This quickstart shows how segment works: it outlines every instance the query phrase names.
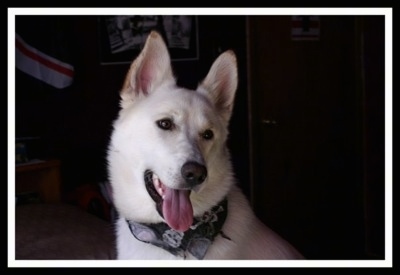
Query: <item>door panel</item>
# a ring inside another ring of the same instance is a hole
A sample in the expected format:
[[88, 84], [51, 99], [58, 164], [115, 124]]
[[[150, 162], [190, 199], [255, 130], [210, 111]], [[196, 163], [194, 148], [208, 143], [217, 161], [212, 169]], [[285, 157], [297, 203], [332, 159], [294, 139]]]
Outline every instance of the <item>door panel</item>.
[[317, 259], [358, 258], [362, 256], [364, 238], [362, 208], [361, 153], [361, 122], [359, 118], [360, 106], [356, 83], [355, 18], [351, 16], [326, 16], [320, 17], [321, 28], [320, 39], [316, 41], [293, 41], [290, 36], [291, 16], [251, 16], [249, 20], [250, 56], [254, 139], [255, 145], [253, 158], [255, 166], [253, 198], [255, 211], [264, 222], [290, 241], [307, 257]]

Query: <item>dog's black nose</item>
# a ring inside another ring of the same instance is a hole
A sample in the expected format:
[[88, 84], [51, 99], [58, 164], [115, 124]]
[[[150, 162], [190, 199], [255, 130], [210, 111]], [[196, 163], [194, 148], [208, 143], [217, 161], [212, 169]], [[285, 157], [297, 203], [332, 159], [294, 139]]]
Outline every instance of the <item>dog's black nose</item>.
[[193, 186], [201, 184], [206, 179], [207, 175], [207, 170], [205, 166], [196, 162], [192, 161], [189, 161], [184, 164], [181, 169], [181, 173], [187, 184], [191, 186]]

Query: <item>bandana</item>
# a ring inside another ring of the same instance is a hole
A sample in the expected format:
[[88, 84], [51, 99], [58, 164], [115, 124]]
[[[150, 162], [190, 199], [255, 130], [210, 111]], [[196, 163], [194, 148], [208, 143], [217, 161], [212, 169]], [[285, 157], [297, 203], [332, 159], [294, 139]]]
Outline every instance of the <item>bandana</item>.
[[227, 200], [225, 199], [219, 204], [213, 207], [210, 211], [206, 211], [201, 218], [195, 218], [191, 227], [186, 232], [181, 232], [170, 228], [166, 223], [148, 224], [137, 223], [133, 221], [127, 220], [128, 225], [134, 237], [140, 241], [153, 244], [166, 250], [174, 255], [186, 258], [186, 252], [188, 252], [198, 259], [203, 259], [209, 247], [217, 235], [220, 234], [225, 238], [229, 239], [221, 230], [227, 215]]

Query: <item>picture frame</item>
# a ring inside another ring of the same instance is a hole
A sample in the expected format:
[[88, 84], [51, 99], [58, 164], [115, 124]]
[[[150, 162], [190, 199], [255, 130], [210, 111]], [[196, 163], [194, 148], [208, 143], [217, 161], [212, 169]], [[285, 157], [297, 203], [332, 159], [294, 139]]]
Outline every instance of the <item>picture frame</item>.
[[116, 16], [98, 16], [99, 38], [99, 46], [100, 64], [120, 64], [131, 63], [140, 52], [143, 47], [149, 33], [153, 30], [158, 31], [163, 37], [167, 45], [172, 61], [199, 60], [198, 34], [198, 23], [197, 16], [169, 15], [156, 15], [152, 16], [146, 15], [120, 15]]

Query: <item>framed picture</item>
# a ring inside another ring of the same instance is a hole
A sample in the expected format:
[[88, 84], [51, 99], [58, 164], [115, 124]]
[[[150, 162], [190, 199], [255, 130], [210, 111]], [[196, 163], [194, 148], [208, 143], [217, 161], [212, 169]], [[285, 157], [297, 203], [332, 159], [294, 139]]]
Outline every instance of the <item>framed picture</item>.
[[172, 61], [187, 60], [195, 60], [199, 58], [198, 41], [198, 29], [197, 16], [183, 16], [177, 15], [159, 16], [137, 15], [123, 15], [119, 16], [99, 16], [98, 25], [99, 23], [100, 55], [100, 64], [106, 64], [131, 63], [139, 53], [143, 47], [149, 33], [153, 30], [157, 30], [163, 37], [168, 47]]

